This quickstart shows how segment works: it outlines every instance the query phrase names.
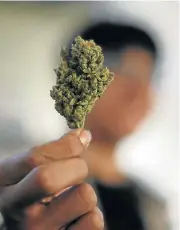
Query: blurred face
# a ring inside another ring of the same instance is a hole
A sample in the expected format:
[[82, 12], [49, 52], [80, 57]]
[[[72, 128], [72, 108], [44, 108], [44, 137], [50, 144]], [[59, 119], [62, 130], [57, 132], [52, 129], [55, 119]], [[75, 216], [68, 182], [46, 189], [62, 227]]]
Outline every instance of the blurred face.
[[104, 135], [108, 136], [109, 138], [118, 139], [126, 135], [131, 133], [145, 116], [150, 109], [151, 101], [151, 87], [150, 83], [153, 65], [153, 60], [151, 55], [146, 51], [142, 49], [130, 48], [125, 50], [120, 59], [120, 63], [118, 69], [114, 70], [115, 76], [113, 81], [104, 94], [101, 99], [97, 101], [94, 107], [89, 115], [88, 115], [86, 123], [86, 127], [95, 132], [100, 132]]

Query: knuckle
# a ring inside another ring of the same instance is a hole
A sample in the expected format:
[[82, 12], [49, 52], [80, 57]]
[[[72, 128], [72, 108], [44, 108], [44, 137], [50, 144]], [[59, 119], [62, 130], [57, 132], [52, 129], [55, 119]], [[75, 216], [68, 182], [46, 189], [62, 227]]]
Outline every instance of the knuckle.
[[31, 218], [36, 217], [35, 212], [33, 208], [34, 207], [29, 207], [24, 210], [23, 211], [23, 215], [27, 217], [27, 218]]
[[73, 134], [70, 134], [66, 136], [64, 140], [65, 140], [65, 144], [67, 147], [67, 153], [69, 156], [76, 157], [80, 155], [83, 151], [84, 150], [83, 145], [78, 137], [79, 136], [77, 136]]
[[36, 220], [40, 217], [39, 216], [43, 214], [43, 206], [42, 206], [38, 204], [33, 204], [35, 205], [32, 205], [28, 207], [27, 207], [22, 211], [23, 217], [24, 215], [27, 219], [28, 217], [28, 220]]
[[35, 168], [39, 166], [47, 163], [49, 159], [48, 160], [44, 154], [45, 152], [46, 145], [48, 146], [50, 144], [48, 144], [45, 145], [33, 147], [29, 153], [28, 152], [27, 163], [31, 169]]
[[94, 208], [96, 206], [97, 202], [97, 198], [96, 194], [94, 190], [90, 185], [85, 183], [85, 184], [80, 185], [78, 189], [78, 192], [81, 198], [83, 203], [85, 204], [86, 208], [86, 209], [90, 210]]
[[83, 159], [76, 159], [75, 162], [77, 166], [76, 165], [77, 169], [78, 174], [79, 172], [79, 176], [82, 180], [85, 179], [88, 175], [88, 167], [86, 163]]
[[101, 229], [103, 230], [104, 228], [104, 222], [102, 212], [97, 208], [96, 207], [92, 213], [91, 219], [92, 221], [93, 226], [97, 227], [95, 228], [98, 229], [100, 230]]
[[54, 191], [54, 187], [52, 181], [52, 177], [51, 179], [50, 173], [47, 167], [42, 167], [38, 170], [37, 177], [38, 184], [40, 187], [44, 192], [44, 193], [48, 195], [53, 193]]
[[33, 147], [29, 153], [28, 152], [27, 163], [28, 164], [30, 168], [34, 168], [38, 166], [39, 165], [38, 154], [37, 156], [38, 148], [39, 147]]

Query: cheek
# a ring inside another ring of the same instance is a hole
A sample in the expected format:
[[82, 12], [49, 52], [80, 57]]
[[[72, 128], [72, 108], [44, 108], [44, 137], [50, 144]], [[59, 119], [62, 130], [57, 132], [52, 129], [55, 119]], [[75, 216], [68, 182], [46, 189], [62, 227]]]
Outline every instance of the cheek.
[[118, 115], [117, 110], [119, 106], [119, 102], [117, 98], [118, 94], [117, 96], [114, 90], [114, 92], [110, 89], [112, 88], [108, 88], [102, 97], [96, 103], [92, 111], [96, 120], [104, 126], [105, 125], [109, 130], [110, 126], [114, 126], [114, 122], [115, 124], [118, 120]]
[[104, 103], [102, 103], [103, 117], [103, 122], [109, 130], [113, 129], [117, 129], [119, 121], [121, 121], [123, 118], [123, 114], [125, 110], [125, 109], [118, 96], [119, 95], [114, 92], [110, 95], [109, 94], [109, 98], [102, 98], [104, 99]]
[[119, 119], [119, 115], [120, 117], [123, 110], [124, 111], [125, 110], [124, 106], [124, 102], [125, 102], [123, 94], [124, 94], [124, 89], [120, 83], [115, 79], [108, 88], [100, 100], [98, 101], [97, 106], [99, 109], [99, 110], [103, 111], [103, 116], [107, 123], [111, 122], [112, 123], [117, 123]]
[[110, 85], [110, 86], [106, 91], [100, 100], [98, 100], [94, 109], [96, 120], [104, 126], [105, 125], [108, 130], [114, 133], [114, 135], [118, 136], [127, 134], [133, 131], [134, 129], [145, 116], [150, 106], [150, 99], [151, 97], [147, 88], [142, 87], [142, 89], [136, 90], [135, 86], [127, 83], [127, 85], [123, 82], [120, 84], [114, 80], [114, 84]]
[[148, 113], [152, 105], [152, 99], [151, 95], [148, 90], [140, 92], [136, 97], [131, 97], [131, 101], [129, 96], [130, 95], [125, 93], [119, 97], [119, 100], [116, 99], [116, 101], [113, 106], [116, 108], [114, 111], [112, 107], [112, 123], [115, 128], [120, 135], [125, 135], [132, 132], [139, 124], [145, 117]]
[[147, 91], [146, 94], [144, 94], [140, 95], [140, 97], [133, 101], [131, 105], [127, 108], [126, 113], [125, 115], [124, 113], [124, 126], [128, 127], [127, 128], [127, 129], [132, 130], [145, 118], [149, 111], [151, 107], [151, 97], [149, 93]]

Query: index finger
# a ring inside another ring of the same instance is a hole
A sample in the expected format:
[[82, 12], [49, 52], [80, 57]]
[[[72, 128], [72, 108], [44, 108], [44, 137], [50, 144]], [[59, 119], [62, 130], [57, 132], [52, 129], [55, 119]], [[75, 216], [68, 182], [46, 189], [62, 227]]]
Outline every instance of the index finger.
[[15, 184], [24, 178], [30, 171], [38, 166], [47, 164], [47, 163], [64, 159], [76, 157], [80, 156], [83, 152], [90, 141], [91, 137], [90, 132], [85, 130], [79, 129], [71, 132], [64, 136], [60, 139], [43, 145], [38, 147], [33, 148], [32, 150], [27, 153], [17, 156], [6, 159], [0, 162], [0, 186], [12, 185]]

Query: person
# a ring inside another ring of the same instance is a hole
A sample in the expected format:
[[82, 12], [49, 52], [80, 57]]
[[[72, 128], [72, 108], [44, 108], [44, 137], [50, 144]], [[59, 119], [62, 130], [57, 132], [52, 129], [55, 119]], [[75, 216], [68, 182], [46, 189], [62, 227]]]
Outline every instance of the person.
[[143, 30], [129, 25], [124, 25], [117, 23], [108, 22], [104, 21], [95, 23], [82, 30], [81, 33], [82, 38], [87, 40], [92, 39], [102, 47], [105, 59], [105, 64], [115, 75], [114, 79], [101, 98], [96, 102], [94, 107], [87, 117], [85, 124], [85, 128], [91, 131], [93, 139], [85, 155], [86, 160], [89, 168], [90, 174], [98, 194], [104, 215], [106, 226], [108, 230], [142, 230], [146, 228], [140, 211], [137, 190], [134, 184], [123, 171], [120, 173], [115, 164], [114, 155], [117, 143], [129, 135], [133, 133], [141, 122], [146, 116], [152, 107], [153, 97], [152, 77], [157, 57], [157, 48], [155, 43], [149, 34]]
[[[83, 153], [87, 147], [91, 140], [90, 132], [82, 129], [78, 129], [69, 133], [58, 140], [47, 143], [41, 146], [35, 147], [26, 153], [5, 159], [0, 161], [0, 210], [4, 219], [4, 227], [1, 229], [12, 230], [47, 230], [54, 229], [85, 230], [96, 230], [103, 229], [103, 219], [101, 211], [96, 207], [97, 199], [96, 195], [91, 186], [83, 182], [87, 175], [88, 169], [83, 157]], [[61, 194], [57, 196], [47, 204], [48, 197], [58, 193]], [[61, 192], [69, 186], [73, 186], [62, 193]], [[46, 197], [46, 203], [43, 202]]]

